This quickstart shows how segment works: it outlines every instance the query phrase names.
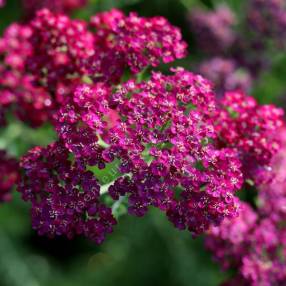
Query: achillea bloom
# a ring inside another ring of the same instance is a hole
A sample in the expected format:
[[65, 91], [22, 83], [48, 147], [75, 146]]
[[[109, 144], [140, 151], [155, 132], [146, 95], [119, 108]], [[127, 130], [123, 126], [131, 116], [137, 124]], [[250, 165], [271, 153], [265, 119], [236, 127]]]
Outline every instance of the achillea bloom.
[[83, 7], [87, 2], [87, 0], [22, 0], [22, 3], [26, 19], [29, 19], [33, 17], [39, 9], [40, 10], [46, 8], [53, 12], [66, 14], [71, 12], [76, 9]]
[[[173, 75], [167, 76], [157, 73], [153, 73], [151, 79], [146, 82], [136, 83], [131, 80], [113, 90], [101, 84], [93, 85], [81, 85], [74, 92], [73, 102], [61, 109], [56, 119], [57, 123], [56, 128], [62, 141], [64, 141], [67, 148], [73, 153], [83, 166], [95, 164], [102, 168], [116, 159], [120, 162], [118, 169], [122, 175], [109, 188], [109, 193], [115, 201], [125, 194], [129, 199], [129, 212], [138, 216], [144, 215], [147, 211], [149, 206], [156, 206], [166, 213], [175, 226], [181, 229], [187, 228], [194, 234], [201, 233], [213, 223], [217, 224], [226, 217], [236, 216], [238, 212], [238, 206], [237, 201], [234, 197], [234, 192], [241, 187], [242, 175], [240, 171], [240, 164], [235, 152], [229, 149], [216, 149], [212, 142], [215, 137], [214, 128], [211, 116], [215, 109], [214, 95], [209, 82], [201, 77], [181, 69], [176, 69]], [[117, 112], [118, 118], [114, 126], [107, 129], [107, 122], [106, 115], [111, 109]], [[98, 134], [103, 139], [106, 145], [104, 149], [98, 142]]]
[[213, 11], [206, 11], [198, 9], [193, 10], [189, 16], [190, 24], [191, 22], [191, 28], [195, 35], [197, 43], [199, 47], [207, 52], [216, 53], [223, 53], [227, 51], [232, 45], [236, 39], [236, 35], [233, 27], [236, 22], [235, 16], [228, 6], [223, 5], [218, 7]]
[[18, 162], [13, 158], [8, 155], [5, 151], [1, 150], [0, 151], [0, 202], [2, 202], [7, 201], [11, 199], [11, 194], [10, 192], [17, 182], [19, 177], [19, 171]]
[[2, 111], [2, 123], [4, 123], [5, 111], [13, 106], [14, 111], [19, 118], [24, 121], [35, 127], [40, 125], [47, 120], [49, 116], [48, 113], [52, 106], [52, 102], [49, 93], [42, 88], [36, 87], [33, 84], [33, 76], [25, 72], [25, 65], [27, 60], [32, 54], [32, 46], [29, 41], [32, 35], [32, 31], [29, 26], [17, 24], [12, 24], [6, 29], [2, 38], [0, 38], [0, 54], [1, 58], [0, 65], [0, 83], [1, 87], [0, 92], [0, 107]]
[[285, 184], [286, 180], [285, 169], [285, 129], [279, 132], [282, 149], [273, 158], [271, 164], [273, 172], [274, 180], [269, 183], [259, 186], [258, 191], [257, 209], [256, 212], [244, 202], [238, 219], [226, 220], [218, 227], [211, 227], [206, 240], [206, 245], [213, 253], [214, 257], [224, 269], [235, 268], [238, 275], [223, 285], [230, 285], [261, 286], [284, 285], [286, 278], [286, 230], [285, 226], [286, 216], [286, 189]]
[[59, 142], [52, 144], [45, 148], [37, 147], [33, 149], [25, 156], [21, 160], [21, 166], [25, 173], [18, 188], [22, 195], [24, 201], [30, 201], [32, 205], [31, 212], [33, 228], [41, 235], [47, 235], [51, 237], [62, 235], [72, 238], [76, 235], [83, 235], [99, 243], [103, 241], [106, 234], [112, 232], [112, 227], [116, 222], [111, 213], [111, 209], [100, 202], [99, 193], [100, 187], [92, 172], [83, 170], [74, 162], [69, 157], [69, 153], [65, 147]]
[[270, 218], [265, 218], [255, 213], [245, 202], [242, 208], [241, 215], [237, 218], [230, 220], [225, 220], [219, 227], [211, 227], [206, 240], [206, 247], [213, 252], [215, 258], [222, 266], [225, 269], [235, 268], [238, 272], [236, 277], [223, 285], [240, 285], [261, 286], [284, 285], [286, 277], [286, 266], [285, 262], [286, 250], [285, 245], [286, 230], [281, 221], [277, 223]]
[[245, 178], [255, 179], [258, 172], [268, 169], [272, 158], [278, 151], [280, 147], [279, 140], [275, 139], [273, 136], [277, 129], [284, 125], [282, 119], [284, 113], [282, 109], [277, 108], [272, 105], [265, 105], [259, 106], [254, 98], [247, 96], [241, 92], [236, 91], [232, 92], [227, 92], [221, 102], [221, 108], [217, 114], [216, 132], [218, 133], [219, 139], [219, 143], [222, 146], [236, 148], [240, 154], [241, 159], [244, 163], [244, 168]]
[[165, 18], [161, 17], [146, 18], [140, 17], [136, 14], [132, 13], [126, 16], [120, 11], [116, 10], [111, 11], [98, 14], [91, 19], [91, 25], [96, 29], [95, 33], [96, 41], [96, 50], [95, 55], [89, 63], [91, 76], [98, 79], [106, 79], [110, 81], [118, 81], [125, 69], [129, 68], [132, 73], [137, 73], [141, 71], [146, 67], [150, 66], [154, 67], [159, 65], [161, 61], [166, 63], [185, 57], [187, 44], [182, 40], [182, 36], [178, 28], [171, 25]]
[[220, 97], [223, 95], [225, 91], [240, 90], [245, 92], [249, 92], [251, 88], [252, 84], [252, 80], [251, 76], [246, 69], [239, 68], [234, 60], [223, 58], [215, 57], [208, 60], [204, 61], [199, 65], [198, 71], [204, 76], [213, 82], [216, 90]]
[[35, 77], [35, 83], [46, 88], [54, 93], [59, 83], [70, 85], [75, 81], [80, 79], [84, 74], [84, 70], [82, 62], [94, 53], [94, 37], [87, 29], [87, 25], [84, 21], [76, 20], [72, 20], [67, 16], [59, 14], [52, 14], [49, 10], [45, 9], [38, 12], [30, 25], [32, 31], [32, 35], [30, 41], [33, 47], [33, 52], [27, 62], [27, 68]]

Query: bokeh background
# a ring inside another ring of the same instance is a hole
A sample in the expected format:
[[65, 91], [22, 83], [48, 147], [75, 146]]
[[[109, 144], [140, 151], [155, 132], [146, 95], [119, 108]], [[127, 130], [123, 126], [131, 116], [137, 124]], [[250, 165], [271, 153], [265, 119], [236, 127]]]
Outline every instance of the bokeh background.
[[[85, 286], [133, 285], [168, 286], [217, 286], [232, 273], [222, 273], [203, 246], [203, 237], [194, 240], [188, 232], [181, 232], [175, 229], [163, 216], [159, 211], [152, 210], [143, 218], [137, 218], [129, 216], [121, 216], [114, 232], [100, 247], [86, 240], [78, 238], [72, 241], [60, 238], [52, 240], [37, 236], [31, 228], [29, 213], [29, 205], [21, 201], [18, 193], [14, 192], [12, 203], [0, 205], [0, 286], [42, 286], [51, 285], [72, 286], [76, 285]], [[142, 16], [153, 16], [160, 15], [164, 16], [173, 24], [180, 27], [185, 39], [189, 45], [189, 57], [172, 64], [183, 66], [191, 70], [195, 70], [197, 65], [207, 57], [196, 44], [195, 37], [189, 26], [188, 15], [194, 8], [213, 9], [216, 4], [224, 2], [216, 0], [90, 0], [88, 5], [82, 9], [74, 12], [73, 16], [78, 18], [87, 19], [96, 12], [118, 7], [126, 12], [135, 11]], [[272, 62], [272, 67], [262, 72], [254, 82], [251, 94], [262, 103], [275, 103], [281, 106], [285, 105], [286, 87], [286, 54], [282, 48], [271, 49], [268, 55]], [[11, 117], [8, 128], [0, 130], [0, 149], [8, 149], [10, 153], [19, 157], [31, 147], [37, 145], [45, 145], [54, 140], [54, 134], [51, 126], [44, 126], [34, 131]], [[0, 34], [12, 21], [21, 21], [23, 14], [20, 1], [8, 0], [4, 8], [0, 8]], [[239, 22], [244, 20], [247, 0], [227, 0], [226, 2], [235, 13]], [[169, 66], [161, 66], [161, 70], [167, 70]]]

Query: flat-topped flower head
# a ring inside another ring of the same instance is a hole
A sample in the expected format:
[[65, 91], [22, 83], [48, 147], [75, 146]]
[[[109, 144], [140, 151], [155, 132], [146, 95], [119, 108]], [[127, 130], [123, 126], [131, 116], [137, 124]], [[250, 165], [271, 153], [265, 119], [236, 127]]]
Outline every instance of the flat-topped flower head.
[[33, 46], [33, 53], [27, 64], [28, 69], [36, 78], [37, 85], [38, 84], [55, 90], [57, 83], [70, 83], [75, 79], [83, 76], [84, 70], [82, 62], [94, 53], [94, 37], [87, 29], [87, 23], [83, 21], [70, 19], [69, 17], [61, 14], [52, 14], [48, 9], [43, 9], [36, 14], [30, 25], [33, 33], [30, 41]]
[[63, 235], [71, 239], [76, 235], [83, 235], [100, 244], [104, 239], [106, 234], [112, 232], [112, 227], [116, 222], [111, 213], [111, 209], [100, 202], [99, 185], [93, 174], [78, 167], [76, 163], [69, 159], [69, 152], [60, 142], [56, 142], [45, 148], [37, 147], [33, 149], [25, 156], [21, 159], [21, 166], [24, 172], [25, 172], [19, 185], [18, 189], [22, 194], [24, 201], [30, 201], [32, 205], [31, 212], [33, 228], [41, 235], [47, 235], [51, 237]]
[[236, 91], [232, 92], [226, 92], [224, 97], [221, 102], [221, 108], [218, 113], [217, 117], [217, 121], [215, 129], [219, 137], [219, 143], [223, 146], [235, 148], [239, 151], [241, 158], [244, 162], [244, 166], [246, 179], [249, 178], [254, 178], [264, 167], [265, 171], [269, 167], [271, 159], [278, 151], [280, 147], [280, 143], [274, 136], [276, 130], [283, 126], [283, 110], [272, 105], [259, 105], [253, 97], [247, 96], [242, 92]]
[[34, 86], [33, 81], [34, 79], [32, 75], [26, 72], [25, 67], [27, 59], [33, 54], [33, 48], [30, 42], [32, 34], [32, 29], [27, 25], [22, 25], [14, 23], [5, 30], [3, 36], [0, 40], [0, 83], [1, 87], [0, 92], [0, 108], [2, 111], [3, 124], [4, 122], [5, 114], [7, 110], [11, 110], [12, 105], [14, 112], [18, 118], [35, 127], [39, 126], [48, 119], [52, 104], [51, 97], [45, 89]]
[[94, 58], [89, 62], [91, 75], [100, 79], [104, 79], [116, 81], [121, 77], [125, 69], [129, 69], [133, 73], [138, 73], [146, 67], [150, 66], [154, 67], [159, 65], [161, 61], [165, 63], [171, 62], [177, 59], [183, 58], [186, 54], [187, 45], [183, 40], [179, 29], [171, 25], [165, 18], [161, 17], [146, 18], [140, 17], [135, 13], [130, 13], [127, 17], [120, 11], [115, 9], [108, 12], [99, 13], [91, 19], [91, 24], [95, 29], [95, 33], [97, 49]]
[[[166, 212], [170, 220], [180, 229], [187, 228], [194, 234], [201, 233], [213, 223], [217, 224], [226, 217], [232, 217], [238, 215], [238, 205], [233, 193], [241, 187], [242, 179], [240, 164], [236, 152], [230, 149], [217, 149], [213, 143], [216, 137], [214, 130], [212, 115], [215, 111], [215, 100], [210, 83], [202, 77], [180, 68], [173, 71], [172, 75], [167, 76], [160, 73], [153, 72], [149, 81], [137, 83], [132, 80], [126, 82], [117, 88], [111, 89], [102, 84], [90, 85], [82, 85], [75, 89], [73, 102], [61, 109], [56, 118], [56, 128], [60, 137], [64, 141], [66, 146], [82, 164], [95, 164], [100, 168], [117, 160], [118, 164], [119, 177], [109, 188], [109, 192], [115, 201], [121, 196], [127, 196], [129, 200], [129, 213], [141, 216], [147, 212], [149, 206], [155, 206]], [[114, 125], [108, 127], [108, 117], [111, 109], [118, 115]], [[99, 141], [99, 135], [104, 142], [104, 147]]]
[[286, 278], [286, 274], [285, 255], [286, 257], [285, 239], [286, 235], [285, 220], [283, 226], [283, 221], [278, 222], [269, 217], [266, 219], [259, 209], [257, 214], [250, 206], [243, 202], [240, 217], [229, 220], [226, 219], [219, 227], [211, 227], [207, 235], [206, 244], [207, 248], [213, 252], [214, 257], [221, 265], [225, 270], [230, 268], [238, 270], [236, 276], [228, 282], [222, 285], [248, 285], [252, 286], [269, 285], [283, 285]]

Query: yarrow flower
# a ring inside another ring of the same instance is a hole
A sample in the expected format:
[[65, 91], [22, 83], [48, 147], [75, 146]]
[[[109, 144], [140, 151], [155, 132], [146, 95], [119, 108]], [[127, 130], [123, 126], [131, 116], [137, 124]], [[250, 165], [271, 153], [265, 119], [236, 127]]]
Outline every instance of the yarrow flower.
[[91, 18], [91, 25], [95, 28], [96, 46], [96, 51], [94, 57], [87, 63], [90, 67], [90, 73], [93, 78], [110, 80], [115, 82], [119, 80], [126, 68], [129, 68], [132, 73], [137, 73], [149, 66], [155, 67], [159, 65], [160, 61], [167, 63], [182, 58], [186, 55], [186, 43], [182, 40], [182, 36], [178, 28], [171, 25], [165, 18], [161, 17], [146, 18], [140, 17], [135, 13], [130, 13], [127, 17], [120, 11], [115, 9], [108, 12], [100, 13]]
[[75, 81], [81, 78], [84, 73], [82, 62], [94, 53], [94, 38], [91, 32], [87, 31], [87, 23], [79, 20], [72, 20], [67, 16], [59, 14], [52, 14], [48, 9], [43, 9], [37, 13], [35, 18], [31, 22], [30, 26], [32, 30], [32, 35], [30, 41], [33, 47], [33, 52], [27, 62], [28, 69], [35, 77], [35, 81], [38, 85], [43, 86], [55, 93], [59, 83], [70, 85]]
[[10, 200], [11, 198], [11, 191], [16, 182], [18, 181], [19, 177], [19, 171], [18, 162], [4, 151], [0, 149], [0, 174], [1, 172], [0, 181], [0, 202], [5, 202]]
[[112, 232], [112, 227], [116, 222], [111, 213], [111, 209], [100, 202], [99, 185], [92, 172], [82, 170], [78, 165], [69, 158], [69, 153], [65, 147], [59, 142], [52, 144], [45, 148], [37, 147], [28, 152], [28, 154], [21, 159], [21, 167], [25, 172], [20, 184], [19, 189], [25, 201], [30, 201], [32, 205], [31, 212], [33, 228], [37, 230], [40, 235], [47, 235], [51, 237], [62, 235], [72, 238], [76, 235], [83, 235], [98, 243], [102, 242], [106, 234]]
[[232, 46], [236, 39], [236, 34], [232, 27], [236, 24], [236, 18], [234, 14], [227, 5], [222, 5], [217, 7], [214, 11], [207, 11], [199, 9], [193, 9], [189, 16], [189, 20], [191, 25], [191, 28], [194, 33], [196, 37], [196, 40], [200, 48], [207, 52], [216, 53], [223, 53]]
[[[100, 84], [79, 86], [74, 93], [73, 102], [61, 109], [57, 117], [57, 130], [66, 147], [79, 158], [82, 165], [84, 156], [88, 164], [95, 163], [101, 168], [106, 164], [119, 160], [119, 171], [121, 175], [109, 188], [109, 193], [114, 200], [118, 200], [122, 196], [129, 196], [129, 212], [138, 216], [144, 215], [147, 211], [149, 206], [156, 206], [166, 213], [170, 220], [180, 229], [188, 228], [194, 234], [201, 233], [213, 223], [217, 224], [225, 217], [237, 216], [238, 206], [233, 193], [240, 188], [242, 181], [242, 175], [240, 171], [240, 164], [235, 152], [229, 149], [216, 149], [212, 142], [215, 137], [214, 128], [210, 116], [215, 109], [214, 95], [209, 82], [200, 76], [193, 74], [182, 69], [177, 69], [172, 76], [166, 76], [159, 73], [153, 73], [149, 81], [138, 83], [131, 80], [118, 87], [113, 91]], [[116, 111], [119, 117], [114, 127], [107, 129], [106, 116], [110, 110]], [[103, 139], [106, 145], [104, 149], [98, 142], [98, 134]]]
[[22, 0], [22, 4], [26, 19], [29, 19], [33, 17], [39, 9], [40, 10], [46, 8], [53, 12], [66, 14], [71, 12], [76, 9], [80, 8], [87, 4], [87, 0]]
[[[216, 131], [219, 137], [219, 145], [226, 147], [231, 147], [237, 149], [244, 164], [244, 172], [247, 179], [255, 179], [257, 174], [267, 170], [270, 164], [271, 159], [278, 151], [280, 147], [279, 141], [273, 136], [278, 128], [280, 128], [283, 124], [283, 110], [272, 105], [265, 105], [259, 106], [253, 97], [247, 96], [243, 93], [238, 91], [226, 92], [224, 97], [221, 101], [221, 107], [217, 114], [217, 122], [215, 126]], [[263, 179], [261, 174], [259, 178]]]
[[286, 178], [285, 171], [285, 128], [278, 133], [282, 148], [273, 158], [271, 162], [271, 166], [275, 175], [275, 180], [269, 183], [258, 186], [257, 210], [255, 210], [246, 203], [241, 203], [241, 208], [240, 217], [229, 220], [225, 219], [219, 227], [211, 227], [207, 235], [206, 242], [207, 248], [212, 251], [215, 259], [219, 262], [223, 269], [236, 269], [237, 273], [235, 277], [223, 284], [229, 286], [233, 285], [258, 286], [263, 285], [267, 286], [278, 285], [284, 285], [286, 278], [286, 230], [285, 226], [286, 216], [286, 193], [285, 182]]
[[22, 120], [35, 127], [40, 125], [47, 120], [49, 116], [48, 113], [51, 107], [52, 103], [50, 96], [46, 90], [33, 86], [33, 76], [25, 72], [25, 66], [27, 59], [32, 55], [32, 46], [29, 41], [33, 32], [29, 26], [17, 24], [12, 24], [6, 29], [2, 38], [0, 38], [0, 58], [0, 105], [2, 124], [5, 124], [5, 112], [9, 109], [13, 109], [14, 113]]

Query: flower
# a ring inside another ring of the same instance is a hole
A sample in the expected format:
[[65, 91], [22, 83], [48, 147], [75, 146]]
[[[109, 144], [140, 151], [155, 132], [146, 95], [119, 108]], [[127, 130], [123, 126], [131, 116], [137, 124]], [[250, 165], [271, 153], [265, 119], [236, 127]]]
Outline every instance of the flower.
[[18, 191], [22, 193], [22, 196], [25, 201], [30, 201], [32, 205], [31, 212], [33, 228], [41, 235], [47, 235], [51, 237], [63, 235], [71, 239], [76, 235], [83, 235], [100, 244], [104, 239], [106, 234], [112, 232], [112, 227], [116, 222], [112, 215], [111, 209], [100, 202], [100, 187], [92, 172], [83, 170], [74, 162], [69, 157], [69, 153], [65, 147], [60, 142], [56, 142], [45, 148], [37, 147], [29, 151], [27, 155], [22, 158], [20, 163], [21, 167], [25, 172], [18, 187]]
[[154, 67], [159, 65], [161, 60], [166, 63], [185, 57], [187, 44], [182, 40], [182, 36], [178, 28], [171, 25], [165, 18], [161, 17], [146, 18], [140, 17], [135, 13], [130, 13], [127, 17], [119, 10], [113, 9], [112, 11], [100, 13], [91, 18], [91, 24], [95, 29], [96, 47], [96, 51], [93, 58], [88, 63], [90, 70], [90, 74], [92, 78], [110, 80], [114, 82], [118, 81], [127, 67], [133, 73], [138, 73], [148, 66]]
[[259, 177], [263, 182], [263, 170], [268, 171], [271, 159], [278, 151], [280, 147], [280, 142], [273, 136], [277, 129], [284, 125], [282, 118], [284, 114], [283, 110], [272, 105], [263, 105], [259, 106], [254, 98], [246, 95], [243, 92], [237, 91], [232, 92], [226, 92], [224, 97], [221, 101], [221, 107], [217, 114], [217, 120], [215, 128], [219, 138], [219, 145], [226, 147], [231, 147], [237, 149], [244, 164], [244, 173], [246, 179], [255, 179], [259, 172]]
[[[178, 68], [169, 76], [153, 72], [150, 80], [137, 83], [133, 80], [128, 81], [112, 89], [101, 83], [90, 85], [80, 85], [75, 89], [72, 101], [61, 109], [56, 117], [56, 130], [68, 149], [72, 152], [83, 168], [87, 165], [96, 165], [101, 169], [118, 159], [119, 178], [109, 186], [109, 192], [113, 199], [117, 200], [122, 196], [129, 196], [129, 213], [139, 216], [145, 215], [149, 206], [154, 206], [165, 212], [170, 220], [180, 229], [187, 228], [194, 234], [201, 233], [213, 223], [217, 224], [226, 217], [236, 216], [238, 212], [238, 205], [233, 193], [241, 187], [242, 179], [240, 164], [236, 152], [230, 149], [219, 149], [212, 143], [216, 136], [211, 115], [215, 110], [215, 102], [210, 83], [202, 77]], [[107, 127], [107, 120], [106, 115], [113, 109], [119, 117], [113, 127]], [[104, 147], [100, 141], [100, 137], [104, 142]]]
[[33, 85], [33, 76], [27, 73], [25, 69], [26, 61], [32, 54], [32, 46], [29, 41], [32, 35], [32, 31], [29, 26], [13, 23], [4, 32], [3, 36], [0, 40], [0, 54], [1, 58], [0, 65], [0, 83], [1, 87], [0, 92], [0, 100], [1, 118], [2, 126], [5, 122], [5, 114], [7, 110], [11, 110], [12, 105], [15, 113], [19, 118], [34, 127], [38, 126], [45, 122], [49, 117], [49, 113], [52, 107], [52, 103], [51, 98], [47, 91], [42, 88]]

